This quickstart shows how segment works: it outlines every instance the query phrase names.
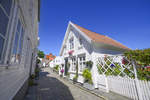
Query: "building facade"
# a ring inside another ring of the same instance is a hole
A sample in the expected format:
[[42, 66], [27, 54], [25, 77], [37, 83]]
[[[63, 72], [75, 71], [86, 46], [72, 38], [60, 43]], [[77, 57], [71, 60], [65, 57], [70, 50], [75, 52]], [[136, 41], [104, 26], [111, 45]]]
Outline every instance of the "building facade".
[[[27, 86], [28, 80], [30, 74], [34, 73], [34, 69], [36, 64], [37, 51], [37, 47], [39, 43], [38, 32], [39, 14], [40, 4], [40, 0], [0, 0], [0, 99], [3, 100], [7, 100], [16, 99], [21, 100], [23, 95], [25, 92]], [[24, 92], [20, 93], [19, 91], [24, 88]]]
[[[96, 66], [96, 61], [97, 57], [109, 55], [120, 55], [126, 51], [130, 49], [118, 42], [106, 36], [90, 31], [71, 22], [69, 22], [64, 39], [60, 52], [60, 55], [64, 61], [61, 63], [64, 63], [65, 74], [66, 76], [69, 71], [70, 79], [72, 79], [75, 77], [77, 69], [78, 71], [78, 77], [77, 81], [83, 83], [84, 81], [84, 79], [82, 75], [84, 69], [87, 67], [86, 64], [87, 61], [92, 61], [93, 63], [92, 69], [91, 70], [93, 83], [95, 88], [97, 88], [97, 82], [98, 70]], [[76, 67], [77, 65], [78, 67], [78, 68]], [[69, 64], [69, 68], [68, 66]]]
[[51, 52], [49, 55], [46, 55], [46, 59], [50, 61], [53, 61], [51, 60], [55, 59], [56, 55], [55, 57]]
[[49, 67], [53, 68], [54, 67], [57, 65], [59, 65], [61, 68], [61, 64], [63, 64], [63, 60], [62, 57], [58, 56], [56, 56], [54, 60], [53, 58], [53, 60], [49, 62]]

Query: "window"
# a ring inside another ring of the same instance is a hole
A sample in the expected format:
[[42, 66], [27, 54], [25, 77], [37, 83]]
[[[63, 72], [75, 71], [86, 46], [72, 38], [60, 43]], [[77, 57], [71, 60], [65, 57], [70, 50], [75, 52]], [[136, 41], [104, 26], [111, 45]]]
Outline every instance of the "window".
[[0, 61], [1, 59], [3, 49], [4, 39], [4, 37], [3, 39], [0, 35]]
[[83, 42], [81, 38], [79, 38], [79, 42], [81, 46]]
[[0, 0], [1, 7], [2, 6], [5, 10], [5, 11], [9, 16], [11, 8], [12, 0]]
[[70, 50], [74, 48], [74, 38], [73, 37], [69, 40]]
[[78, 59], [79, 63], [79, 71], [82, 72], [86, 65], [85, 60], [85, 56], [83, 56], [79, 57], [79, 61]]
[[76, 71], [76, 60], [74, 56], [71, 60], [71, 63], [72, 71]]
[[6, 38], [7, 27], [8, 25], [10, 12], [12, 1], [13, 0], [0, 0], [0, 63], [2, 61], [2, 57], [4, 53], [3, 54], [4, 50], [4, 45]]
[[22, 47], [23, 43], [24, 31], [23, 26], [20, 19], [18, 19], [17, 29], [15, 34], [15, 38], [14, 36], [15, 40], [14, 38], [13, 50], [11, 57], [11, 63], [19, 63], [21, 60]]
[[[23, 39], [24, 35], [24, 29], [22, 28], [20, 37], [19, 46], [19, 51], [18, 49], [20, 56], [22, 52]], [[21, 58], [20, 57], [20, 59], [21, 59]]]

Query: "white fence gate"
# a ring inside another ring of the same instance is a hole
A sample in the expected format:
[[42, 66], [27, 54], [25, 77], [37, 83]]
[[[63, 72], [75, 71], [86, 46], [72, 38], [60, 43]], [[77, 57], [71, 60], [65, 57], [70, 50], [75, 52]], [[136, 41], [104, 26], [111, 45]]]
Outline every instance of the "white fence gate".
[[136, 72], [134, 67], [135, 67], [132, 63], [123, 57], [121, 56], [110, 56], [108, 57], [99, 57], [97, 60], [97, 67], [100, 75], [98, 77], [98, 87], [107, 91], [107, 92], [110, 91], [117, 93], [135, 100], [150, 100], [150, 82], [148, 81], [138, 80], [136, 74], [135, 76], [135, 72]]
[[106, 87], [106, 77], [103, 75], [99, 75], [98, 78], [98, 86], [100, 89], [107, 90]]

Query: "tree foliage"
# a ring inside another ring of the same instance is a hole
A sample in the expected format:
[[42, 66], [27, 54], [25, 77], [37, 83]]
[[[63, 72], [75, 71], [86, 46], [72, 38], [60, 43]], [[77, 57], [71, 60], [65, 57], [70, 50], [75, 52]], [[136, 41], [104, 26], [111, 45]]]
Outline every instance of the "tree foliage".
[[146, 80], [150, 81], [150, 72], [148, 67], [146, 66], [150, 66], [150, 48], [146, 49], [140, 50], [132, 50], [124, 53], [126, 54], [124, 54], [129, 60], [133, 60], [137, 62], [135, 63], [140, 67], [138, 68], [137, 69], [137, 75], [140, 80]]
[[44, 52], [39, 50], [38, 53], [38, 57], [40, 58], [44, 58], [45, 55]]
[[124, 53], [125, 56], [130, 60], [135, 60], [137, 64], [145, 66], [150, 65], [150, 48], [146, 49], [140, 50], [131, 50]]

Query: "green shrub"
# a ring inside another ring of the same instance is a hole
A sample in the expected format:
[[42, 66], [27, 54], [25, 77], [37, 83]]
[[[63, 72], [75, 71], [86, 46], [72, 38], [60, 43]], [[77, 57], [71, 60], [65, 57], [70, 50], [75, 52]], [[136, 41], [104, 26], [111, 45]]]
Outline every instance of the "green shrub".
[[37, 64], [41, 63], [41, 62], [38, 58], [36, 61]]
[[34, 84], [34, 83], [33, 79], [29, 79], [28, 84], [30, 85], [28, 86], [33, 86]]
[[103, 67], [101, 65], [97, 65], [98, 70], [99, 74], [103, 74], [103, 72], [101, 68]]
[[150, 71], [148, 70], [147, 70], [146, 66], [150, 66], [150, 48], [146, 49], [136, 50], [131, 50], [124, 53], [125, 56], [131, 61], [135, 61], [135, 63], [140, 67], [138, 68], [137, 69], [137, 75], [138, 79], [142, 80], [146, 80], [150, 81]]
[[35, 69], [35, 73], [39, 73], [40, 71], [40, 69], [36, 67]]
[[30, 77], [30, 79], [35, 79], [36, 75], [34, 74], [33, 73]]
[[38, 77], [39, 75], [40, 69], [36, 67], [35, 70], [35, 77]]
[[77, 82], [77, 80], [78, 76], [76, 74], [73, 79], [73, 82]]
[[93, 62], [92, 61], [88, 61], [87, 60], [86, 65], [89, 70], [91, 70], [92, 66], [93, 66]]
[[124, 54], [129, 60], [133, 60], [137, 62], [135, 63], [138, 63], [140, 65], [144, 65], [145, 66], [150, 65], [150, 48], [146, 49], [140, 50], [131, 50], [124, 53]]
[[38, 85], [38, 84], [34, 82], [35, 76], [36, 75], [32, 74], [29, 79], [28, 82], [29, 86]]
[[53, 68], [57, 71], [59, 70], [59, 65], [57, 65]]
[[137, 77], [141, 80], [145, 80], [150, 81], [150, 71], [145, 68], [138, 68], [137, 71]]
[[92, 75], [90, 71], [88, 70], [90, 69], [85, 69], [83, 72], [83, 76], [85, 80], [85, 82], [87, 82], [91, 84], [93, 84], [92, 79]]

